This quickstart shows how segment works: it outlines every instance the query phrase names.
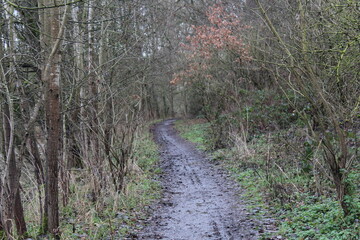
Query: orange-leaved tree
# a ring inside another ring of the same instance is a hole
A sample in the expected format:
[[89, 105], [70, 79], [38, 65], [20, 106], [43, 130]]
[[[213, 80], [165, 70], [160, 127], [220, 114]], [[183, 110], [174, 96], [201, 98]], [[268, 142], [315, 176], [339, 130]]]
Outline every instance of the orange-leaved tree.
[[[235, 71], [237, 67], [243, 63], [247, 62], [252, 59], [249, 54], [249, 47], [244, 41], [241, 35], [245, 29], [249, 28], [249, 26], [242, 25], [239, 17], [233, 13], [229, 13], [222, 5], [216, 5], [209, 8], [207, 12], [207, 16], [208, 24], [196, 26], [192, 25], [189, 31], [191, 34], [186, 38], [187, 42], [182, 44], [181, 52], [186, 55], [185, 56], [188, 63], [184, 70], [178, 73], [174, 74], [174, 78], [171, 80], [171, 84], [175, 84], [182, 80], [188, 81], [194, 78], [210, 78], [215, 77], [216, 73], [219, 69], [227, 71]], [[217, 68], [220, 63], [222, 66]], [[230, 65], [226, 67], [223, 65]]]
[[239, 16], [233, 12], [235, 9], [227, 9], [221, 5], [216, 5], [209, 8], [206, 14], [207, 18], [206, 24], [195, 26], [190, 26], [189, 31], [190, 35], [186, 37], [186, 42], [182, 43], [181, 52], [185, 59], [186, 64], [183, 70], [174, 74], [171, 84], [184, 84], [185, 88], [178, 87], [187, 94], [184, 94], [185, 112], [188, 114], [200, 114], [213, 123], [211, 128], [212, 136], [212, 147], [217, 148], [221, 148], [228, 144], [226, 135], [228, 132], [223, 126], [220, 116], [226, 112], [232, 112], [241, 108], [239, 102], [241, 89], [246, 88], [248, 82], [245, 80], [247, 72], [247, 66], [251, 60], [249, 50], [249, 46], [244, 39], [244, 35], [249, 26], [243, 25]]

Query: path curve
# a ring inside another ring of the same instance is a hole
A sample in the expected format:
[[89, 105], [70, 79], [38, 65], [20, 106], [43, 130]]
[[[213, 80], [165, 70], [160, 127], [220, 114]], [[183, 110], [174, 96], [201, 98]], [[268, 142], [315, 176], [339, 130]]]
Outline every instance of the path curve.
[[252, 221], [246, 211], [245, 206], [238, 195], [239, 190], [234, 182], [226, 178], [226, 173], [217, 166], [208, 162], [205, 155], [199, 151], [190, 143], [180, 138], [173, 127], [174, 120], [168, 120], [156, 125], [154, 131], [156, 142], [160, 145], [161, 159], [161, 166], [164, 173], [161, 177], [161, 180], [164, 191], [164, 195], [162, 199], [156, 206], [152, 216], [148, 221], [148, 226], [138, 235], [139, 239], [202, 240], [200, 239], [219, 240], [235, 240], [244, 239], [248, 240], [257, 239], [258, 235], [257, 224]]

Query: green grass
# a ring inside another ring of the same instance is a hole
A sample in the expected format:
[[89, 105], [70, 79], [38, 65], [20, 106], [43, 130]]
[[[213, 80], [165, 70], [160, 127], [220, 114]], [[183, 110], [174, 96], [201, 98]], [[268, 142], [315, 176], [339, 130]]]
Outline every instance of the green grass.
[[192, 124], [192, 122], [188, 120], [187, 121], [179, 120], [175, 122], [175, 128], [179, 131], [180, 135], [180, 136], [189, 141], [195, 143], [197, 148], [201, 150], [207, 150], [207, 146], [206, 148], [207, 143], [206, 138], [207, 132], [208, 126], [209, 128], [209, 123], [205, 123], [203, 122], [195, 124]]

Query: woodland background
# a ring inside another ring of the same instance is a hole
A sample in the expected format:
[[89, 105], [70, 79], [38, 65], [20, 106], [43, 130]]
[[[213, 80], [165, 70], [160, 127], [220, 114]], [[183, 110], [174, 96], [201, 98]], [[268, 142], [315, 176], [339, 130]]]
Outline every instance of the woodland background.
[[[281, 218], [287, 210], [303, 219], [286, 218], [283, 230], [289, 237], [319, 239], [327, 234], [337, 234], [336, 239], [354, 239], [358, 238], [360, 209], [359, 192], [359, 138], [360, 3], [352, 0], [282, 0], [276, 1], [240, 0], [155, 0], [151, 1], [133, 0], [73, 0], [0, 0], [0, 54], [1, 142], [0, 229], [2, 238], [9, 239], [51, 235], [55, 238], [115, 238], [130, 234], [144, 214], [144, 208], [159, 195], [159, 185], [153, 180], [159, 171], [156, 166], [156, 148], [147, 130], [152, 120], [173, 117], [194, 117], [206, 122], [200, 125], [204, 149], [211, 151], [216, 161], [226, 162], [242, 180], [255, 178], [263, 183], [262, 199], [275, 206]], [[323, 219], [322, 228], [308, 225], [315, 219]], [[309, 210], [304, 217], [299, 211], [303, 208]]]

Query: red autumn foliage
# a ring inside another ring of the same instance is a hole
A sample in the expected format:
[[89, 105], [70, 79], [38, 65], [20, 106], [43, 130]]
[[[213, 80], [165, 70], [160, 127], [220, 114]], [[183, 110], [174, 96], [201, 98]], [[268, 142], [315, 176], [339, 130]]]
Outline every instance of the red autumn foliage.
[[231, 14], [225, 11], [224, 7], [220, 5], [215, 5], [207, 10], [208, 25], [192, 26], [193, 34], [186, 38], [188, 42], [182, 44], [182, 48], [186, 55], [187, 60], [189, 63], [186, 69], [178, 73], [174, 74], [173, 78], [170, 83], [175, 84], [185, 79], [197, 76], [201, 76], [207, 79], [212, 78], [211, 74], [205, 72], [207, 69], [211, 68], [217, 58], [219, 58], [219, 53], [226, 53], [236, 55], [236, 59], [234, 61], [239, 64], [251, 60], [248, 45], [244, 43], [241, 34], [244, 29], [249, 28], [248, 26], [241, 25], [240, 19], [234, 14]]

